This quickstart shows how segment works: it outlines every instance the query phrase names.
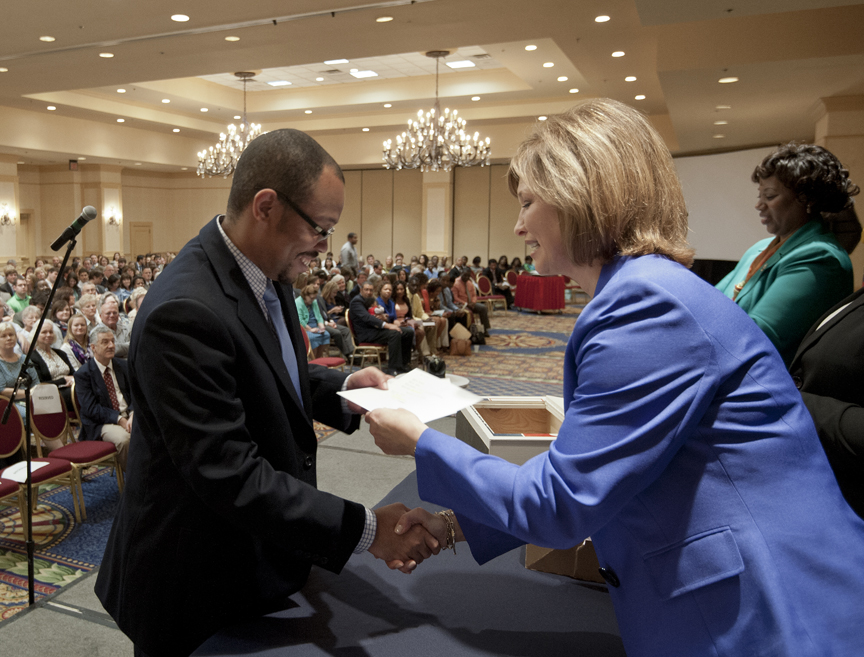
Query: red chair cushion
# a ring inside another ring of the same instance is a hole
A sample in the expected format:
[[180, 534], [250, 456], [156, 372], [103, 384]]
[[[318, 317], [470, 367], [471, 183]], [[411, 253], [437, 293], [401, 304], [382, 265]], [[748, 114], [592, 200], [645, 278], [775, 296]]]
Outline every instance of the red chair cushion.
[[31, 463], [48, 462], [49, 465], [33, 471], [32, 476], [32, 483], [37, 484], [53, 478], [54, 477], [71, 471], [71, 466], [69, 462], [65, 460], [46, 458], [44, 459], [34, 459]]
[[34, 414], [31, 408], [31, 420], [40, 433], [47, 439], [53, 439], [59, 437], [66, 429], [68, 418], [65, 412], [38, 415]]
[[321, 365], [327, 367], [334, 367], [344, 365], [346, 361], [340, 357], [322, 357], [309, 361], [310, 364], [314, 364]]
[[85, 463], [101, 459], [116, 452], [116, 448], [113, 444], [102, 441], [83, 441], [64, 446], [54, 450], [50, 454], [50, 458], [61, 459], [75, 463]]
[[0, 479], [0, 498], [3, 498], [13, 494], [17, 493], [19, 488], [19, 484], [15, 481]]

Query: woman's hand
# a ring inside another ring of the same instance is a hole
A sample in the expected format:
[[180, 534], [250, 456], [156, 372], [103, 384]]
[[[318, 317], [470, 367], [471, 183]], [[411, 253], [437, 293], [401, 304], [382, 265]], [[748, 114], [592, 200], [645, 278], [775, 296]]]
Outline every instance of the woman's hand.
[[419, 420], [415, 414], [403, 409], [377, 409], [367, 413], [365, 417], [377, 446], [387, 455], [413, 455], [420, 436], [428, 427]]

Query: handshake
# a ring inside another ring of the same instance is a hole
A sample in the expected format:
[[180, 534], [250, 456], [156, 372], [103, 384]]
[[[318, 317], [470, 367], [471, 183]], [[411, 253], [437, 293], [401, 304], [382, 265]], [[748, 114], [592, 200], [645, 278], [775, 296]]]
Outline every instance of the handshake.
[[420, 507], [410, 510], [404, 504], [396, 503], [375, 510], [377, 521], [376, 535], [369, 550], [375, 557], [384, 560], [390, 569], [397, 569], [404, 573], [409, 574], [424, 560], [439, 553], [443, 549], [455, 548], [455, 543], [464, 539], [455, 516], [452, 511], [433, 514]]

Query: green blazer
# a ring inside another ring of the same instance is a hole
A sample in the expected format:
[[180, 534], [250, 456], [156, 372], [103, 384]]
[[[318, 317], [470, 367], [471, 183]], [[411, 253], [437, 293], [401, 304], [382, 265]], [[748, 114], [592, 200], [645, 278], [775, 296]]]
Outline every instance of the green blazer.
[[[736, 302], [767, 335], [780, 353], [788, 367], [802, 339], [813, 323], [827, 310], [852, 293], [854, 284], [851, 260], [832, 233], [825, 230], [819, 221], [810, 221], [794, 233], [749, 280], [737, 297]], [[733, 271], [715, 286], [729, 298], [733, 298], [735, 285], [744, 280], [753, 261], [769, 245], [773, 237], [758, 242], [746, 252]]]
[[[301, 295], [295, 299], [295, 303], [298, 313], [299, 322], [302, 327], [307, 327], [309, 320], [309, 314], [308, 309]], [[312, 305], [316, 320], [317, 320], [319, 328], [324, 328], [325, 324], [324, 320], [321, 314], [317, 300]]]

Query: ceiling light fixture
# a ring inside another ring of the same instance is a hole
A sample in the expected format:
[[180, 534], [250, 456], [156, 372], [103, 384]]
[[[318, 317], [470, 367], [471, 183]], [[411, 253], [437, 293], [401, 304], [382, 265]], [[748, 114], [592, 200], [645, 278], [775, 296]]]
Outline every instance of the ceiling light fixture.
[[45, 108], [49, 111], [53, 111], [56, 110], [56, 106], [47, 106], [47, 108]]
[[474, 96], [470, 99], [473, 101], [478, 101], [482, 98], [479, 96]]
[[596, 17], [595, 17], [594, 21], [598, 23], [602, 23], [610, 21], [610, 17], [606, 15], [601, 15]]
[[449, 51], [427, 51], [426, 56], [436, 59], [436, 69], [435, 106], [428, 112], [418, 111], [417, 120], [408, 120], [408, 130], [396, 137], [396, 145], [389, 139], [384, 142], [383, 160], [385, 168], [408, 169], [420, 168], [422, 172], [435, 171], [449, 171], [455, 166], [469, 167], [477, 165], [484, 166], [490, 164], [490, 139], [481, 140], [477, 131], [472, 137], [465, 132], [466, 122], [455, 110], [451, 113], [448, 107], [441, 113], [439, 97], [439, 61], [448, 55]]
[[208, 112], [209, 110], [208, 108], [205, 107], [200, 109], [200, 111], [204, 113]]
[[625, 52], [623, 51], [614, 51], [611, 56], [615, 58], [619, 58], [625, 56]]
[[8, 68], [2, 67], [0, 67], [0, 73], [3, 73], [8, 72]]
[[41, 36], [40, 35], [39, 40], [43, 42], [54, 42], [55, 38], [52, 36]]
[[167, 104], [171, 102], [170, 99], [165, 98], [160, 101], [164, 104]]
[[266, 83], [270, 86], [275, 87], [279, 87], [288, 86], [292, 84], [290, 81], [281, 80], [278, 80], [274, 81], [269, 81]]
[[727, 110], [732, 108], [732, 106], [728, 105], [719, 105], [714, 109], [719, 110]]
[[181, 170], [184, 171], [188, 170], [188, 167], [181, 167]]
[[547, 62], [543, 64], [544, 69], [545, 68], [550, 68], [554, 67], [554, 63], [552, 62]]
[[525, 48], [526, 51], [533, 51], [537, 49], [537, 46], [535, 45], [526, 45]]
[[77, 158], [79, 161], [83, 161], [87, 159], [86, 157], [79, 157]]
[[210, 177], [220, 175], [226, 178], [232, 174], [242, 153], [252, 140], [262, 133], [261, 125], [249, 123], [247, 119], [246, 100], [246, 90], [247, 82], [254, 77], [255, 73], [244, 71], [233, 74], [243, 81], [243, 118], [238, 127], [231, 123], [227, 128], [227, 134], [221, 132], [219, 142], [207, 150], [198, 153], [198, 160], [197, 175]]
[[239, 115], [234, 115], [233, 118], [235, 120], [240, 120], [242, 117]]
[[729, 77], [724, 77], [719, 79], [718, 82], [722, 84], [734, 83], [739, 81], [738, 77], [731, 76]]
[[639, 94], [639, 95], [634, 96], [635, 100], [643, 100], [647, 97], [643, 94]]
[[539, 121], [543, 121], [547, 120], [548, 117], [544, 115], [542, 115], [537, 117]]
[[360, 79], [375, 77], [379, 76], [375, 71], [369, 70], [362, 70], [352, 69], [349, 74], [354, 77]]
[[625, 77], [625, 79], [626, 82], [632, 82], [637, 80], [637, 77], [635, 76], [629, 76]]
[[0, 206], [0, 226], [10, 226], [14, 224], [14, 216], [10, 215], [9, 210], [9, 206], [8, 202], [3, 202]]
[[384, 23], [389, 22], [393, 20], [393, 16], [384, 16], [376, 18], [376, 22], [380, 23]]
[[104, 53], [99, 53], [99, 57], [102, 58], [113, 58], [115, 54], [108, 52], [102, 52]]
[[568, 81], [568, 77], [566, 76], [559, 76], [557, 79], [557, 81], [562, 82]]
[[714, 122], [714, 125], [727, 125], [728, 123], [728, 121], [724, 120], [719, 120]]
[[324, 81], [324, 78], [322, 77], [316, 77], [316, 81], [319, 82]]
[[[107, 225], [115, 226], [119, 225], [119, 220], [116, 214], [116, 210], [114, 206], [110, 206], [105, 216]], [[140, 163], [136, 163], [136, 165], [140, 165]]]
[[308, 109], [303, 112], [306, 114], [312, 114], [312, 110], [308, 110]]
[[466, 60], [459, 60], [461, 61], [447, 62], [446, 64], [449, 68], [454, 69], [468, 68], [475, 67], [474, 61]]
[[180, 14], [176, 14], [171, 16], [171, 20], [177, 22], [186, 22], [190, 20], [188, 15]]
[[569, 91], [569, 93], [574, 94], [579, 92], [579, 89], [577, 88], [571, 88]]
[[180, 129], [179, 128], [175, 128], [171, 131], [174, 133], [179, 133], [180, 131]]
[[361, 129], [363, 130], [361, 131], [365, 132], [369, 132], [370, 129], [367, 127], [365, 127]]
[[392, 104], [388, 103], [386, 103], [382, 106], [385, 108], [391, 108], [392, 106]]
[[231, 42], [236, 42], [240, 40], [240, 38], [236, 36], [229, 36], [225, 37], [225, 40]]
[[713, 135], [714, 140], [715, 139], [720, 139], [725, 138], [725, 135], [721, 134], [717, 134]]
[[349, 63], [349, 60], [345, 59], [334, 59], [332, 60], [325, 60], [323, 63], [327, 65], [334, 65], [345, 64]]
[[125, 121], [125, 119], [121, 118], [119, 118], [115, 121], [119, 123], [124, 123]]
[[119, 88], [115, 91], [117, 91], [117, 93], [126, 93], [126, 89], [124, 88]]

